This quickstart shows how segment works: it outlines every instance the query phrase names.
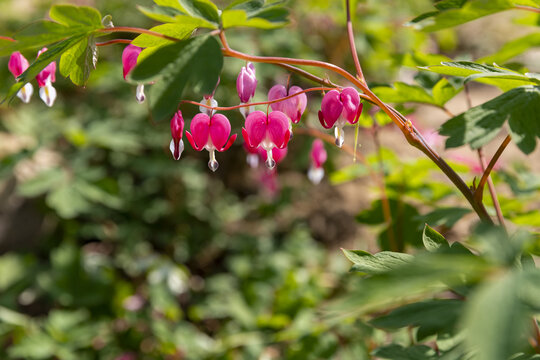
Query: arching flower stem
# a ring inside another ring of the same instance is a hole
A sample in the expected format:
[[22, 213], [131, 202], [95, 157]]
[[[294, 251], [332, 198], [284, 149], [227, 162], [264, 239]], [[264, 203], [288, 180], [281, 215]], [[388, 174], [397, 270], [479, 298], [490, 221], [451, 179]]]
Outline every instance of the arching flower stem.
[[[305, 75], [310, 74], [303, 70], [295, 68], [294, 65], [319, 67], [328, 70], [341, 76], [345, 79], [349, 81], [364, 93], [361, 97], [380, 107], [391, 119], [398, 127], [404, 135], [409, 144], [415, 147], [421, 151], [433, 161], [454, 184], [464, 196], [481, 219], [489, 223], [493, 223], [486, 210], [482, 202], [476, 200], [473, 192], [463, 180], [438, 154], [424, 139], [418, 130], [400, 113], [379, 99], [369, 88], [366, 83], [360, 80], [345, 70], [333, 64], [321, 61], [279, 57], [267, 57], [250, 55], [231, 49], [229, 46], [225, 36], [224, 29], [210, 33], [213, 34], [218, 34], [223, 46], [222, 53], [225, 56], [232, 57], [248, 61], [274, 64], [283, 67], [300, 74]], [[166, 39], [175, 42], [180, 40], [150, 30], [132, 27], [115, 27], [97, 30], [101, 32], [125, 32], [145, 34]], [[313, 75], [308, 75], [307, 78], [316, 81], [320, 82], [318, 78]]]
[[233, 106], [227, 107], [213, 107], [209, 105], [189, 100], [183, 100], [179, 103], [186, 103], [199, 106], [210, 109], [218, 111], [224, 111], [235, 110], [240, 108], [261, 105], [267, 105], [283, 101], [308, 92], [317, 91], [322, 91], [331, 90], [335, 88], [323, 87], [315, 87], [313, 88], [309, 88], [288, 96], [270, 101], [260, 102], [245, 104], [241, 104]]

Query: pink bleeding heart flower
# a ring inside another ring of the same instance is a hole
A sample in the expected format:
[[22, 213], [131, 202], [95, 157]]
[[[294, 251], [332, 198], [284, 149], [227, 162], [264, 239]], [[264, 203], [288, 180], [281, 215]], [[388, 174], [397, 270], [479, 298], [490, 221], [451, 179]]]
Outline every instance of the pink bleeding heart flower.
[[[307, 106], [307, 97], [305, 92], [289, 99], [277, 102], [270, 105], [274, 111], [280, 111], [284, 113], [288, 116], [292, 123], [298, 123]], [[275, 100], [299, 93], [299, 92], [304, 91], [299, 86], [293, 86], [288, 89], [284, 86], [279, 84], [273, 86], [268, 93], [268, 100], [271, 101]]]
[[237, 78], [236, 86], [237, 90], [241, 103], [249, 103], [250, 99], [254, 97], [258, 81], [257, 80], [254, 65], [249, 61], [246, 66], [242, 68]]
[[174, 159], [179, 160], [184, 149], [184, 144], [182, 139], [184, 126], [184, 120], [181, 111], [177, 111], [171, 120], [170, 124], [172, 139], [170, 145], [170, 149]]
[[[125, 80], [129, 74], [137, 64], [138, 57], [143, 49], [134, 45], [130, 44], [125, 47], [122, 54], [123, 74]], [[138, 84], [136, 91], [136, 98], [139, 104], [145, 102], [144, 85], [142, 84]]]
[[[285, 158], [288, 152], [288, 151], [287, 147], [282, 148], [282, 149], [275, 147], [271, 150], [272, 157], [274, 161], [278, 164]], [[262, 161], [266, 162], [268, 158], [268, 152], [263, 149], [264, 148], [258, 147], [257, 150], [259, 156], [262, 160]]]
[[221, 114], [216, 114], [211, 117], [204, 113], [198, 113], [192, 120], [190, 126], [190, 132], [186, 132], [186, 137], [193, 148], [198, 151], [205, 149], [209, 151], [210, 159], [208, 163], [209, 168], [213, 171], [217, 170], [219, 165], [215, 157], [215, 151], [223, 152], [229, 148], [235, 140], [237, 136], [236, 133], [229, 137], [231, 130], [231, 126], [227, 117]]
[[[18, 51], [11, 54], [8, 65], [8, 68], [18, 82], [17, 78], [29, 67], [29, 63], [25, 57]], [[26, 83], [18, 92], [17, 95], [24, 103], [28, 103], [30, 100], [33, 93], [33, 87], [30, 83]]]
[[268, 115], [261, 111], [255, 111], [248, 115], [245, 122], [245, 126], [242, 130], [242, 134], [248, 147], [252, 148], [256, 148], [260, 147], [267, 152], [267, 157], [266, 164], [269, 169], [275, 168], [276, 162], [273, 158], [272, 149], [276, 148], [282, 149], [286, 147], [290, 138], [289, 121], [288, 117], [282, 112], [278, 111], [273, 111]]
[[341, 147], [344, 141], [344, 135], [343, 128], [347, 122], [354, 125], [358, 120], [361, 114], [363, 106], [358, 93], [354, 88], [348, 87], [342, 90], [341, 92], [337, 90], [332, 90], [326, 93], [322, 100], [321, 109], [318, 114], [321, 125], [327, 129], [329, 129], [335, 126], [336, 146]]
[[312, 145], [312, 148], [310, 153], [311, 161], [311, 165], [308, 171], [308, 178], [311, 182], [318, 185], [324, 176], [324, 172], [323, 165], [327, 159], [327, 153], [324, 147], [323, 141], [319, 139], [315, 139]]
[[[53, 105], [57, 95], [56, 89], [52, 85], [56, 79], [56, 62], [52, 62], [46, 66], [36, 77], [39, 87], [39, 93], [40, 97], [44, 102], [47, 106], [51, 107]], [[47, 48], [44, 48], [39, 51], [37, 57], [39, 57], [43, 53], [47, 51]]]

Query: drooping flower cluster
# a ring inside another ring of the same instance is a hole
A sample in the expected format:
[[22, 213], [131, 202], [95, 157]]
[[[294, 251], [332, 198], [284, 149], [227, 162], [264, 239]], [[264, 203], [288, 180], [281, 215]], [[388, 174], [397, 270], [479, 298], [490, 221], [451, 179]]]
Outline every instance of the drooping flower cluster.
[[[46, 105], [50, 107], [54, 104], [57, 94], [56, 90], [52, 85], [56, 80], [56, 62], [52, 62], [39, 72], [36, 78], [39, 88], [39, 93], [40, 97]], [[29, 61], [18, 51], [11, 54], [8, 66], [16, 81], [19, 81], [19, 77], [29, 68]], [[18, 91], [17, 96], [25, 103], [29, 102], [33, 93], [33, 86], [28, 82]], [[47, 48], [43, 48], [38, 52], [37, 57], [38, 57], [43, 53], [47, 51]]]

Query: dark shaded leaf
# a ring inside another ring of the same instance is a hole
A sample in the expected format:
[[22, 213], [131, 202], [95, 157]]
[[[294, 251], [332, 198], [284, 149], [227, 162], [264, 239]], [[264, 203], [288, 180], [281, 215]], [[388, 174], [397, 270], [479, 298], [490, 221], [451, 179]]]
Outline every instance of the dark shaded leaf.
[[210, 93], [216, 84], [223, 65], [223, 59], [218, 42], [212, 37], [198, 37], [162, 47], [141, 61], [130, 75], [131, 80], [142, 83], [157, 82], [150, 88], [149, 99], [152, 103], [153, 113], [156, 120], [168, 119], [176, 109], [186, 86], [202, 95]]

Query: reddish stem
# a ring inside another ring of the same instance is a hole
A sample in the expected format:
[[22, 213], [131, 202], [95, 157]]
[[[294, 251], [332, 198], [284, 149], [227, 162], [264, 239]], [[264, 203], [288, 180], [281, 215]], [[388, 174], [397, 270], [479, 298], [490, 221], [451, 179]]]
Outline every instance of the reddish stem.
[[[506, 229], [502, 212], [496, 193], [496, 190], [493, 182], [490, 176], [488, 176], [487, 179], [488, 188], [491, 196], [498, 220], [503, 229], [507, 230]], [[482, 147], [477, 150], [480, 164], [483, 172], [487, 171], [486, 170], [486, 162]]]
[[241, 104], [233, 106], [227, 107], [213, 107], [208, 105], [193, 101], [189, 100], [183, 100], [179, 103], [186, 103], [195, 105], [214, 110], [225, 111], [233, 110], [241, 108], [246, 107], [261, 105], [267, 105], [283, 101], [308, 92], [317, 91], [324, 91], [331, 90], [334, 88], [322, 87], [317, 87], [313, 88], [309, 88], [288, 96], [270, 101], [251, 103]]
[[536, 8], [522, 5], [515, 5], [514, 8], [516, 9], [529, 11], [533, 12], [540, 13], [540, 8]]
[[4, 36], [0, 36], [0, 40], [4, 40], [8, 41], [15, 42], [16, 40], [10, 37]]
[[474, 193], [474, 197], [478, 202], [482, 202], [483, 192], [484, 187], [487, 181], [490, 174], [496, 163], [511, 140], [511, 136], [509, 134], [504, 140], [499, 147], [491, 160], [484, 171], [481, 179]]
[[104, 46], [121, 43], [124, 44], [129, 44], [133, 41], [129, 39], [114, 39], [112, 40], [106, 41], [104, 42], [96, 43], [96, 46], [101, 47], [99, 46]]
[[358, 56], [354, 39], [354, 35], [350, 12], [350, 0], [346, 0], [347, 27], [347, 31], [348, 35], [350, 48], [355, 66], [357, 73], [358, 78], [363, 82], [366, 83], [361, 67]]

